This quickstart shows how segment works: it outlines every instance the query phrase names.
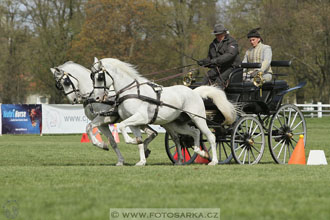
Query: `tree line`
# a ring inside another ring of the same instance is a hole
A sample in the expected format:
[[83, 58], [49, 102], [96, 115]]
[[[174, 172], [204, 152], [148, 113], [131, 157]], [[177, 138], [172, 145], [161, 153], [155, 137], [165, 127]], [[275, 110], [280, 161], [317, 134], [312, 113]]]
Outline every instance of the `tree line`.
[[[330, 0], [185, 0], [18, 0], [0, 0], [0, 103], [24, 103], [29, 94], [42, 94], [50, 97], [51, 103], [66, 103], [66, 98], [54, 87], [54, 80], [49, 68], [60, 65], [69, 60], [79, 63], [89, 68], [95, 58], [113, 57], [136, 65], [141, 74], [152, 80], [157, 80], [189, 69], [172, 70], [155, 75], [149, 75], [154, 72], [184, 66], [206, 57], [209, 43], [214, 39], [212, 33], [214, 24], [222, 23], [229, 29], [230, 33], [239, 43], [241, 58], [250, 46], [246, 36], [249, 30], [258, 27], [265, 43], [272, 46], [274, 60], [292, 60], [292, 67], [275, 70], [276, 72], [288, 74], [279, 78], [288, 81], [291, 87], [302, 81], [307, 81], [307, 87], [287, 97], [290, 101], [305, 102], [322, 102], [329, 103], [330, 82], [330, 15]], [[159, 82], [166, 86], [181, 83], [182, 77]], [[207, 71], [201, 68], [197, 70], [201, 77]]]

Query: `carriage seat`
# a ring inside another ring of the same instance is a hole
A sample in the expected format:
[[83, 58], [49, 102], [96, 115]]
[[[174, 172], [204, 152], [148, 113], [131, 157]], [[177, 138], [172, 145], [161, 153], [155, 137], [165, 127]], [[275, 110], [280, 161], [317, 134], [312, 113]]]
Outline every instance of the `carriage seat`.
[[[240, 65], [231, 72], [229, 76], [229, 80], [228, 84], [230, 85], [231, 84], [239, 83], [243, 82], [243, 69], [248, 68], [246, 69], [253, 68], [261, 68], [261, 63], [241, 63]], [[287, 67], [291, 66], [291, 61], [272, 61], [270, 65], [273, 67]], [[272, 85], [275, 84], [273, 81]]]
[[263, 84], [261, 88], [262, 92], [262, 96], [260, 96], [260, 88], [255, 86], [252, 82], [248, 81], [239, 83], [233, 83], [229, 84], [225, 91], [228, 98], [229, 99], [234, 102], [258, 101], [262, 101], [266, 103], [267, 103], [270, 97], [271, 96], [275, 95], [280, 92], [289, 88], [287, 82], [283, 80], [273, 80]]

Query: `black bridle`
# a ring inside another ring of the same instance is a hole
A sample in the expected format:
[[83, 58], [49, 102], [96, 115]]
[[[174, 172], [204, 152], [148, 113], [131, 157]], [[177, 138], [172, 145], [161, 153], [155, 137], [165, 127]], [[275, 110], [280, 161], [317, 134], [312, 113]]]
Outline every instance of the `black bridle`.
[[[110, 85], [109, 87], [107, 87], [106, 76], [104, 75], [108, 75], [111, 79], [113, 83], [114, 82], [113, 78], [109, 73], [104, 67], [100, 60], [96, 63], [94, 63], [94, 64], [91, 68], [91, 74], [90, 76], [93, 82], [93, 89], [103, 89], [104, 91], [105, 92], [110, 89]], [[95, 86], [95, 75], [98, 74], [96, 80], [99, 81], [103, 81], [103, 86]], [[99, 64], [99, 69], [96, 69], [94, 66], [97, 64]]]
[[[55, 82], [56, 80], [55, 86], [58, 90], [63, 91], [64, 95], [66, 95], [66, 96], [72, 93], [75, 93], [76, 96], [80, 98], [81, 97], [80, 92], [78, 88], [76, 88], [74, 84], [70, 78], [72, 78], [76, 80], [78, 84], [80, 84], [79, 83], [78, 79], [71, 74], [64, 71], [58, 68], [55, 68], [56, 71], [62, 75], [58, 78], [55, 77]], [[64, 89], [63, 85], [66, 86], [71, 86], [72, 88], [72, 90], [68, 92], [65, 92]], [[63, 79], [63, 83], [61, 82]], [[55, 73], [54, 76], [56, 75]]]
[[[104, 67], [101, 61], [97, 61], [99, 62], [94, 63], [91, 68], [91, 72], [90, 77], [93, 83], [93, 90], [91, 94], [93, 93], [95, 89], [103, 89], [104, 93], [102, 100], [103, 102], [106, 97], [108, 98], [110, 97], [107, 97], [109, 92], [113, 90], [110, 90], [111, 85], [107, 86], [106, 75], [110, 77], [113, 85], [114, 80], [112, 76], [110, 74]], [[103, 86], [96, 86], [95, 83], [95, 75], [98, 74], [96, 78], [96, 80], [100, 82], [103, 81]], [[98, 69], [97, 69], [94, 67], [97, 63], [98, 65]], [[116, 95], [112, 95], [114, 96], [109, 96], [112, 97], [116, 97]]]

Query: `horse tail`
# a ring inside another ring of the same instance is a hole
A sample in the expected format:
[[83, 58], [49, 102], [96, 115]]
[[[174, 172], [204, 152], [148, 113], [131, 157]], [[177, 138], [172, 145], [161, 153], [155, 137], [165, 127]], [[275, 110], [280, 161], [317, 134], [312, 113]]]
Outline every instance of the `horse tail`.
[[201, 86], [196, 88], [192, 91], [198, 92], [197, 93], [204, 99], [210, 98], [217, 107], [221, 112], [225, 118], [224, 124], [230, 125], [231, 124], [236, 120], [236, 109], [234, 105], [228, 100], [224, 91], [218, 88], [211, 86]]

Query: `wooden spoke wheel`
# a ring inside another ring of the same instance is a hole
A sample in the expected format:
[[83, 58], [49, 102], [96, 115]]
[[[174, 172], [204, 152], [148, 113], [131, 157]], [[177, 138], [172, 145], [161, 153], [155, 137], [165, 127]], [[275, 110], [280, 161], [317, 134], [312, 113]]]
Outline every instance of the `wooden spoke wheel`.
[[275, 162], [281, 164], [286, 164], [291, 156], [292, 153], [296, 145], [300, 135], [304, 135], [304, 142], [306, 145], [306, 132], [307, 134], [306, 123], [304, 117], [301, 111], [295, 105], [289, 104], [285, 104], [279, 108], [272, 118], [269, 128], [268, 143], [271, 155]]
[[[193, 146], [194, 142], [192, 137], [185, 135], [179, 135], [181, 147], [183, 157], [183, 161], [182, 161], [184, 165], [193, 163], [197, 156], [197, 155], [194, 151]], [[166, 132], [165, 137], [165, 146], [166, 152], [169, 158], [172, 162], [172, 163], [176, 163], [178, 160], [178, 154], [176, 146], [170, 135]]]
[[232, 134], [231, 145], [232, 154], [236, 162], [240, 164], [257, 164], [261, 159], [264, 151], [265, 143], [265, 134], [262, 126], [260, 122], [255, 118], [251, 116], [247, 116], [239, 119], [234, 126]]

